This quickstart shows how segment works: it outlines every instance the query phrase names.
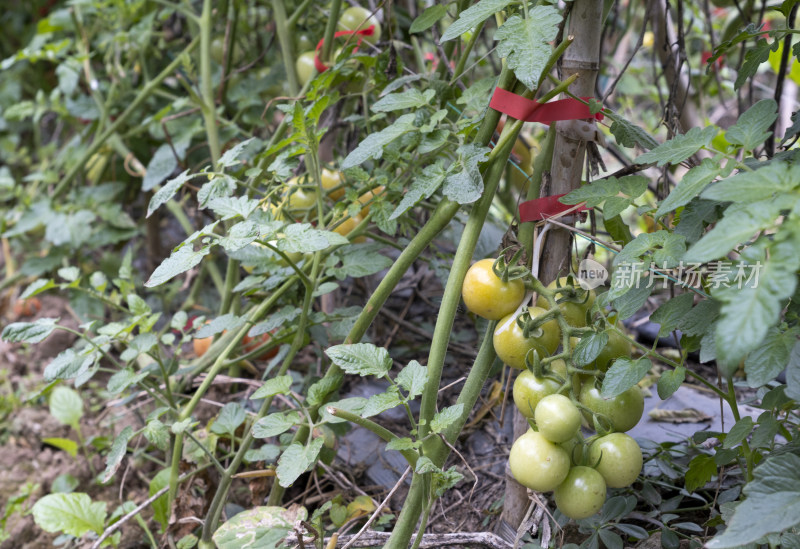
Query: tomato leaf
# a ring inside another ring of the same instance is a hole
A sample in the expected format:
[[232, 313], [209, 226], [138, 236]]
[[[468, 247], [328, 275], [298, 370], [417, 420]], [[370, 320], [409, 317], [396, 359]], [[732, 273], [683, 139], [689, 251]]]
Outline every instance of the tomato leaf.
[[562, 18], [561, 13], [553, 6], [539, 5], [531, 9], [526, 20], [516, 14], [508, 18], [494, 34], [494, 39], [500, 42], [497, 46], [497, 55], [506, 58], [506, 63], [514, 72], [518, 80], [525, 84], [529, 90], [533, 90], [537, 88], [552, 51], [550, 43], [556, 38]]
[[400, 117], [391, 125], [378, 132], [373, 133], [367, 136], [344, 160], [341, 165], [342, 170], [357, 166], [371, 158], [378, 159], [382, 156], [384, 147], [401, 136], [415, 129], [414, 122], [417, 116], [413, 113], [409, 113]]
[[316, 461], [324, 442], [324, 438], [320, 437], [312, 440], [307, 446], [297, 443], [293, 443], [284, 451], [279, 460], [276, 472], [280, 485], [285, 488], [291, 486], [300, 475], [304, 472]]
[[759, 101], [742, 114], [734, 125], [727, 130], [725, 137], [730, 144], [740, 145], [747, 151], [751, 151], [763, 143], [773, 132], [767, 131], [778, 116], [778, 104], [772, 99], [764, 99]]
[[391, 387], [384, 393], [380, 393], [372, 396], [368, 399], [361, 412], [362, 417], [371, 417], [377, 415], [402, 404], [398, 391], [395, 387]]
[[417, 175], [413, 183], [389, 218], [394, 219], [399, 217], [409, 209], [417, 204], [420, 200], [429, 198], [443, 183], [447, 173], [442, 166], [441, 161], [426, 166], [419, 175]]
[[429, 104], [429, 103], [437, 93], [431, 89], [425, 91], [424, 93], [415, 88], [412, 88], [405, 91], [387, 95], [379, 99], [378, 101], [371, 105], [370, 110], [374, 112], [389, 112], [399, 110], [406, 110], [419, 108]]
[[102, 475], [102, 482], [109, 482], [118, 469], [127, 451], [128, 443], [134, 434], [132, 426], [126, 426], [114, 440], [109, 453], [106, 458], [106, 468]]
[[18, 322], [9, 324], [3, 329], [2, 336], [2, 340], [12, 343], [20, 342], [33, 343], [37, 343], [42, 341], [50, 335], [56, 327], [60, 318], [40, 318], [33, 322]]
[[719, 159], [715, 157], [714, 159], [706, 158], [702, 160], [701, 164], [692, 168], [686, 172], [677, 185], [667, 197], [659, 206], [654, 216], [658, 218], [678, 208], [687, 204], [693, 199], [701, 193], [722, 171]]
[[457, 151], [459, 155], [458, 161], [453, 163], [448, 170], [448, 174], [445, 179], [443, 191], [448, 198], [460, 204], [472, 203], [480, 197], [484, 189], [483, 180], [478, 165], [487, 159], [490, 151], [488, 147], [480, 147], [474, 144], [460, 146]]
[[66, 386], [60, 385], [53, 389], [49, 398], [49, 408], [51, 415], [61, 423], [76, 429], [83, 414], [83, 402], [78, 392]]
[[237, 428], [244, 423], [246, 416], [245, 411], [239, 402], [230, 402], [225, 404], [211, 426], [211, 432], [220, 435], [227, 434], [233, 436]]
[[418, 16], [413, 21], [408, 32], [412, 34], [421, 32], [426, 30], [433, 26], [439, 20], [447, 14], [445, 5], [438, 4], [427, 8]]
[[244, 547], [269, 549], [284, 546], [282, 541], [298, 522], [306, 520], [308, 513], [303, 506], [293, 505], [286, 509], [275, 506], [260, 506], [240, 512], [223, 523], [213, 534], [213, 541], [218, 549], [240, 549]]
[[255, 423], [252, 428], [252, 433], [255, 438], [266, 438], [279, 435], [289, 430], [292, 426], [301, 422], [302, 418], [298, 412], [293, 411], [285, 413], [274, 413], [262, 418]]
[[649, 359], [643, 358], [632, 360], [627, 358], [621, 357], [614, 362], [606, 373], [602, 386], [601, 393], [602, 397], [607, 399], [615, 397], [623, 393], [638, 383], [650, 370], [652, 365]]
[[572, 360], [576, 366], [583, 366], [592, 363], [600, 354], [608, 342], [609, 336], [606, 332], [599, 333], [591, 333], [581, 338], [576, 346], [572, 356]]
[[436, 413], [431, 421], [430, 427], [433, 432], [440, 433], [451, 424], [459, 419], [463, 413], [464, 407], [463, 403], [458, 403], [458, 404], [447, 407]]
[[660, 325], [658, 336], [663, 338], [676, 329], [681, 320], [692, 307], [694, 298], [694, 294], [690, 293], [686, 293], [677, 296], [663, 303], [650, 317], [651, 321]]
[[765, 535], [790, 529], [800, 523], [800, 457], [789, 453], [769, 457], [754, 470], [754, 480], [747, 484], [743, 489], [746, 499], [737, 506], [724, 532], [707, 543], [709, 549], [723, 549], [745, 545], [754, 542]]
[[396, 378], [397, 383], [408, 393], [408, 399], [412, 400], [422, 393], [428, 378], [428, 373], [427, 368], [421, 365], [413, 359], [407, 366], [400, 371]]
[[460, 36], [510, 4], [512, 0], [481, 0], [459, 14], [459, 18], [448, 27], [441, 37], [441, 42], [445, 42], [451, 40]]
[[703, 454], [696, 456], [690, 461], [688, 471], [687, 469], [685, 480], [685, 487], [688, 492], [692, 493], [703, 486], [710, 481], [717, 472], [717, 468], [713, 456]]
[[682, 366], [671, 370], [664, 371], [659, 378], [657, 385], [657, 391], [660, 398], [664, 400], [676, 392], [685, 379], [685, 373], [686, 369]]
[[782, 332], [776, 328], [771, 328], [760, 346], [750, 353], [745, 360], [744, 369], [747, 376], [747, 381], [750, 387], [757, 388], [765, 385], [775, 379], [778, 374], [787, 366], [792, 348], [797, 339], [797, 333], [794, 329]]
[[386, 349], [377, 347], [371, 344], [362, 343], [348, 345], [344, 344], [328, 348], [325, 353], [333, 363], [349, 374], [356, 374], [362, 376], [373, 376], [382, 377], [388, 373], [392, 365], [392, 360]]
[[155, 287], [191, 269], [199, 264], [205, 256], [210, 253], [210, 246], [206, 245], [195, 251], [191, 244], [186, 244], [171, 253], [172, 254], [158, 266], [144, 285], [147, 287]]
[[702, 148], [710, 145], [712, 140], [716, 136], [718, 129], [713, 126], [708, 126], [702, 129], [697, 127], [691, 129], [685, 134], [678, 135], [648, 152], [640, 156], [636, 160], [636, 164], [647, 164], [655, 162], [659, 168], [667, 164], [674, 164], [682, 162], [693, 155]]
[[752, 431], [754, 424], [753, 419], [749, 416], [745, 416], [735, 423], [734, 425], [726, 436], [722, 446], [727, 449], [732, 448], [743, 442]]
[[269, 379], [250, 396], [250, 399], [262, 399], [281, 394], [285, 395], [289, 393], [293, 381], [291, 375], [282, 375]]
[[795, 188], [800, 177], [800, 167], [777, 161], [753, 171], [744, 171], [716, 183], [704, 191], [701, 196], [707, 199], [730, 202], [755, 202], [771, 198], [778, 193], [791, 191]]

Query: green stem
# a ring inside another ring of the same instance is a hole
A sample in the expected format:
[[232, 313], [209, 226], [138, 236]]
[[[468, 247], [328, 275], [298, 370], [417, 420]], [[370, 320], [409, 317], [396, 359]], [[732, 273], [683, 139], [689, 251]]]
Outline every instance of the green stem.
[[454, 71], [454, 75], [449, 84], [452, 87], [460, 79], [469, 56], [483, 28], [485, 21], [482, 21], [476, 28], [466, 46], [461, 53], [457, 64]]
[[[539, 198], [544, 173], [550, 171], [552, 164], [552, 160], [555, 141], [555, 124], [551, 124], [541, 150], [535, 161], [533, 173], [530, 180], [526, 198], [529, 200]], [[534, 222], [521, 223], [519, 234], [519, 240], [525, 248], [528, 266], [530, 267], [532, 263]]]
[[[728, 377], [727, 381], [728, 391], [726, 399], [731, 408], [735, 421], [739, 422], [741, 418], [732, 377]], [[746, 466], [745, 474], [748, 483], [753, 480], [754, 454], [746, 439], [742, 441], [742, 448], [745, 456]]]
[[289, 90], [292, 96], [297, 96], [299, 92], [300, 88], [295, 66], [291, 35], [291, 28], [287, 23], [287, 19], [284, 4], [284, 0], [272, 0], [276, 27], [280, 48], [289, 86]]
[[326, 62], [330, 59], [330, 55], [333, 50], [333, 44], [334, 36], [338, 22], [339, 14], [341, 7], [342, 0], [333, 0], [331, 3], [331, 9], [325, 29], [323, 46], [320, 53], [322, 62]]
[[130, 104], [105, 131], [95, 138], [92, 144], [72, 167], [54, 189], [53, 198], [60, 196], [83, 168], [87, 161], [106, 144], [110, 136], [116, 133], [128, 120], [143, 102], [154, 92], [156, 88], [184, 62], [184, 56], [192, 52], [199, 42], [199, 38], [197, 36], [169, 65], [143, 88]]
[[216, 123], [216, 112], [211, 67], [211, 32], [212, 22], [211, 18], [212, 0], [204, 0], [199, 22], [200, 32], [200, 83], [202, 104], [201, 108], [203, 116], [211, 159], [212, 169], [216, 171], [216, 164], [221, 154], [218, 130]]

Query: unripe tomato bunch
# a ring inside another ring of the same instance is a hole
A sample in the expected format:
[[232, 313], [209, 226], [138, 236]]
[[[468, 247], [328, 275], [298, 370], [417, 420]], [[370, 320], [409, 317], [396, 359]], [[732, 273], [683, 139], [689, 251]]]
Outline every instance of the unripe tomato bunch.
[[[343, 11], [339, 18], [337, 26], [337, 31], [359, 31], [374, 27], [372, 34], [362, 35], [357, 35], [364, 41], [374, 45], [380, 38], [381, 32], [381, 28], [380, 24], [370, 11], [364, 8], [355, 6], [349, 8]], [[313, 76], [316, 70], [315, 58], [318, 52], [313, 48], [299, 55], [296, 61], [295, 66], [298, 79], [301, 85], [305, 85]], [[341, 48], [336, 50], [335, 57], [341, 52]]]
[[[595, 292], [576, 285], [572, 276], [559, 278], [545, 287], [524, 268], [515, 266], [517, 255], [511, 261], [486, 259], [476, 262], [467, 272], [462, 289], [465, 305], [472, 313], [496, 322], [493, 341], [497, 356], [513, 368], [521, 370], [513, 385], [513, 400], [532, 427], [513, 443], [509, 458], [510, 469], [518, 482], [530, 489], [542, 492], [553, 491], [557, 507], [567, 518], [580, 519], [595, 515], [606, 500], [606, 489], [629, 487], [641, 472], [643, 460], [641, 450], [636, 441], [625, 433], [640, 421], [644, 406], [643, 395], [637, 385], [612, 398], [604, 398], [599, 387], [605, 373], [617, 358], [631, 356], [631, 344], [623, 334], [621, 324], [598, 313], [593, 323], [591, 314], [596, 298]], [[600, 332], [608, 333], [608, 341], [589, 364], [578, 366], [572, 358], [581, 338]], [[581, 432], [582, 421], [594, 427], [598, 433], [585, 440]], [[538, 294], [534, 307], [529, 305], [534, 291]]]

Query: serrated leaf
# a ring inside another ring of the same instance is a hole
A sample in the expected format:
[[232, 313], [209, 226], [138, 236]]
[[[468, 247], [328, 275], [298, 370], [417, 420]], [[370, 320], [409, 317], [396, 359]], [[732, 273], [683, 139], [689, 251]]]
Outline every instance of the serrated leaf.
[[189, 170], [186, 170], [169, 181], [153, 195], [149, 203], [146, 215], [149, 218], [155, 210], [172, 198], [177, 191], [182, 187], [184, 183], [190, 179]]
[[382, 156], [384, 147], [404, 134], [414, 129], [415, 114], [411, 113], [403, 115], [399, 118], [391, 125], [378, 132], [373, 133], [367, 136], [345, 159], [341, 165], [341, 169], [343, 170], [357, 166], [371, 158], [378, 159]]
[[608, 342], [609, 338], [609, 334], [604, 332], [598, 333], [593, 332], [580, 338], [580, 339], [573, 352], [572, 359], [576, 366], [584, 366], [593, 362], [600, 354]]
[[105, 502], [93, 502], [87, 493], [59, 493], [44, 496], [34, 504], [32, 511], [36, 524], [45, 531], [53, 533], [61, 532], [79, 538], [89, 532], [102, 533], [104, 528], [107, 511]]
[[601, 393], [602, 397], [607, 399], [615, 397], [623, 393], [638, 383], [650, 370], [652, 365], [649, 359], [643, 358], [633, 360], [623, 357], [619, 357], [611, 366], [606, 373], [602, 386]]
[[459, 419], [463, 413], [464, 409], [464, 404], [459, 402], [458, 404], [447, 407], [436, 413], [431, 421], [430, 426], [433, 433], [440, 433], [450, 425]]
[[657, 393], [662, 400], [665, 400], [677, 391], [685, 380], [685, 368], [681, 366], [672, 370], [664, 371], [659, 378], [657, 385]]
[[284, 237], [278, 240], [278, 249], [284, 252], [291, 253], [310, 253], [325, 250], [332, 246], [346, 244], [350, 241], [338, 234], [328, 231], [324, 231], [313, 228], [309, 223], [296, 223], [286, 227], [284, 231]]
[[657, 142], [652, 136], [639, 126], [632, 123], [617, 115], [608, 115], [613, 121], [609, 130], [615, 138], [618, 144], [624, 147], [632, 148], [638, 145], [645, 150], [649, 150], [658, 146]]
[[421, 365], [417, 361], [413, 360], [399, 372], [396, 378], [396, 382], [408, 393], [408, 399], [412, 400], [422, 393], [428, 378], [428, 373], [427, 368]]
[[660, 205], [655, 215], [656, 219], [678, 208], [687, 204], [701, 192], [723, 171], [718, 161], [706, 158], [702, 160], [701, 164], [692, 168], [686, 173], [678, 184]]
[[746, 49], [744, 61], [739, 68], [736, 79], [734, 83], [734, 89], [737, 90], [741, 88], [749, 78], [755, 75], [760, 65], [769, 60], [770, 51], [776, 51], [780, 42], [777, 38], [771, 46], [766, 40], [758, 39], [756, 44]]
[[110, 395], [118, 395], [130, 386], [135, 384], [147, 377], [148, 372], [144, 371], [136, 372], [130, 368], [126, 368], [117, 372], [109, 378], [108, 385], [107, 386]]
[[734, 425], [726, 436], [723, 442], [723, 448], [732, 448], [743, 442], [752, 431], [754, 424], [753, 419], [749, 416], [745, 416], [735, 423]]
[[771, 328], [759, 347], [750, 353], [745, 360], [744, 368], [749, 386], [755, 388], [761, 387], [774, 380], [787, 365], [789, 361], [791, 350], [797, 339], [797, 333], [793, 331], [782, 332], [775, 328]]
[[220, 158], [217, 163], [218, 167], [223, 168], [229, 167], [240, 163], [248, 147], [253, 143], [255, 138], [251, 138], [242, 142], [227, 150]]
[[771, 243], [769, 247], [769, 258], [761, 263], [757, 278], [733, 291], [721, 292], [717, 295], [724, 303], [721, 309], [715, 332], [717, 358], [726, 375], [731, 375], [738, 367], [738, 363], [749, 352], [753, 351], [763, 340], [769, 328], [777, 324], [781, 312], [783, 300], [793, 295], [797, 281], [795, 274], [800, 267], [800, 257], [797, 253], [797, 243], [792, 240]]
[[224, 220], [239, 216], [246, 218], [252, 214], [258, 207], [259, 201], [255, 199], [250, 199], [246, 196], [240, 196], [236, 197], [226, 197], [209, 199], [208, 206], [220, 219]]
[[109, 482], [119, 467], [127, 451], [127, 446], [134, 433], [132, 426], [126, 426], [123, 430], [115, 439], [106, 458], [106, 468], [102, 475], [102, 483]]
[[306, 446], [296, 443], [291, 444], [280, 457], [276, 471], [279, 481], [280, 486], [287, 488], [293, 484], [297, 479], [309, 466], [315, 462], [324, 442], [324, 438], [320, 437], [314, 439]]
[[164, 283], [198, 265], [206, 255], [210, 254], [210, 246], [204, 246], [196, 251], [192, 248], [191, 244], [187, 244], [172, 252], [170, 256], [166, 259], [158, 266], [144, 285], [147, 287], [154, 287]]
[[421, 456], [417, 461], [415, 468], [415, 473], [420, 474], [432, 473], [436, 473], [441, 471], [441, 469], [435, 465], [431, 459], [426, 456]]
[[447, 13], [445, 5], [437, 4], [427, 8], [418, 16], [413, 21], [409, 29], [409, 33], [413, 34], [425, 31], [431, 27]]
[[73, 458], [77, 456], [79, 448], [78, 443], [70, 439], [58, 437], [46, 437], [42, 438], [42, 442], [55, 447], [68, 453]]
[[446, 176], [442, 192], [451, 200], [460, 204], [472, 203], [478, 199], [483, 192], [484, 184], [478, 165], [488, 158], [490, 151], [488, 147], [483, 147], [473, 144], [461, 145], [457, 150], [459, 156], [458, 161], [451, 165]]
[[230, 176], [225, 175], [213, 177], [210, 181], [203, 184], [197, 193], [197, 199], [199, 208], [204, 209], [208, 207], [211, 201], [218, 199], [231, 197], [236, 190], [236, 182]]
[[415, 449], [415, 444], [413, 440], [404, 436], [403, 438], [397, 438], [393, 439], [387, 443], [386, 448], [388, 450], [394, 450], [398, 451], [411, 450]]
[[246, 416], [244, 408], [237, 402], [230, 402], [225, 404], [211, 426], [211, 432], [220, 435], [228, 434], [233, 435], [238, 427], [244, 423]]
[[717, 132], [717, 128], [713, 126], [708, 126], [702, 129], [697, 127], [691, 129], [685, 134], [675, 136], [670, 140], [660, 145], [654, 149], [642, 155], [635, 160], [639, 164], [647, 164], [655, 162], [659, 167], [669, 164], [674, 164], [682, 162], [692, 156], [702, 148], [710, 145]]
[[719, 315], [720, 304], [708, 299], [700, 302], [696, 305], [681, 318], [677, 326], [686, 336], [701, 336], [705, 334], [709, 331], [709, 327], [714, 323]]
[[426, 166], [416, 178], [390, 217], [390, 220], [396, 219], [409, 209], [417, 204], [420, 200], [429, 198], [443, 183], [446, 176], [446, 172], [440, 163], [436, 163]]
[[274, 413], [262, 418], [255, 423], [252, 428], [252, 433], [255, 438], [267, 438], [277, 436], [285, 432], [296, 424], [300, 423], [302, 419], [299, 413], [294, 411], [285, 413]]
[[669, 300], [664, 303], [651, 315], [650, 320], [660, 325], [658, 337], [665, 337], [678, 327], [681, 320], [689, 311], [692, 307], [694, 299], [693, 293], [685, 293]]
[[773, 133], [768, 130], [777, 118], [778, 114], [778, 104], [772, 99], [764, 99], [757, 102], [741, 115], [735, 124], [727, 130], [725, 136], [728, 142], [736, 145], [740, 145], [747, 151], [751, 151], [763, 143]]
[[332, 361], [336, 365], [349, 374], [357, 374], [361, 376], [373, 376], [382, 377], [388, 373], [392, 365], [392, 360], [386, 349], [377, 347], [371, 344], [363, 343], [340, 345], [331, 347], [324, 352]]
[[149, 420], [143, 430], [144, 437], [152, 444], [162, 451], [166, 450], [169, 446], [169, 440], [170, 440], [168, 428], [158, 419]]
[[728, 202], [753, 202], [771, 198], [780, 193], [791, 191], [797, 186], [800, 179], [800, 167], [777, 161], [753, 171], [743, 171], [729, 178], [723, 180], [705, 190], [702, 194], [702, 198]]
[[713, 457], [708, 455], [697, 455], [690, 461], [685, 480], [685, 487], [688, 492], [692, 493], [707, 484], [717, 472], [717, 467]]
[[251, 395], [249, 399], [262, 399], [274, 396], [280, 394], [288, 394], [290, 391], [292, 383], [292, 377], [289, 375], [282, 375], [268, 380]]
[[3, 330], [2, 335], [2, 339], [10, 343], [24, 342], [27, 343], [38, 343], [46, 339], [55, 328], [60, 318], [40, 318], [33, 322], [18, 322], [7, 325]]
[[150, 191], [169, 177], [178, 166], [178, 161], [175, 157], [172, 147], [168, 142], [160, 146], [153, 155], [148, 163], [145, 175], [142, 182], [142, 191]]
[[58, 286], [50, 279], [39, 279], [30, 284], [21, 294], [18, 299], [23, 300], [34, 296]]
[[619, 180], [615, 177], [609, 177], [582, 186], [572, 191], [559, 199], [559, 202], [569, 205], [574, 205], [585, 202], [588, 207], [594, 207], [598, 206], [608, 199], [617, 196], [621, 189], [619, 184]]
[[458, 19], [450, 25], [442, 35], [441, 42], [445, 42], [451, 40], [460, 36], [499, 11], [504, 9], [513, 0], [481, 0], [460, 13]]
[[371, 396], [366, 402], [361, 412], [362, 417], [366, 418], [378, 415], [403, 403], [397, 391], [394, 387], [390, 387], [385, 393], [381, 393]]
[[603, 218], [612, 218], [621, 214], [622, 212], [633, 204], [632, 199], [624, 197], [615, 197], [608, 198], [604, 203], [603, 210]]
[[213, 534], [213, 541], [218, 549], [278, 549], [287, 546], [282, 543], [284, 539], [296, 524], [307, 519], [308, 514], [304, 506], [292, 505], [287, 509], [275, 506], [260, 506], [240, 512], [223, 523]]
[[415, 88], [401, 92], [390, 94], [382, 97], [369, 108], [374, 112], [389, 112], [399, 110], [404, 110], [415, 109], [427, 105], [435, 94], [435, 90], [426, 90], [424, 93]]
[[49, 410], [51, 415], [62, 424], [77, 428], [83, 413], [83, 402], [78, 392], [66, 386], [60, 385], [53, 389], [49, 398]]
[[310, 386], [307, 392], [307, 398], [306, 402], [308, 406], [317, 406], [323, 403], [327, 397], [339, 387], [344, 376], [340, 373], [336, 375], [327, 375]]
[[781, 532], [789, 529], [800, 523], [800, 462], [800, 458], [792, 452], [769, 457], [755, 469], [753, 481], [749, 482], [743, 489], [746, 499], [738, 505], [724, 532], [707, 543], [709, 549], [723, 549], [742, 546], [756, 541], [767, 534]]
[[78, 377], [85, 373], [94, 363], [99, 357], [99, 351], [92, 351], [88, 353], [77, 353], [72, 349], [67, 349], [58, 354], [47, 366], [44, 371], [44, 377], [46, 381], [52, 381], [56, 379], [73, 379]]
[[550, 44], [557, 36], [562, 17], [558, 9], [552, 6], [539, 5], [530, 10], [527, 20], [516, 15], [509, 17], [494, 34], [494, 39], [500, 42], [497, 46], [497, 54], [506, 59], [507, 66], [513, 70], [518, 80], [524, 83], [528, 89], [533, 90], [537, 88], [552, 51]]
[[195, 338], [200, 339], [211, 337], [221, 333], [226, 330], [233, 331], [237, 330], [247, 322], [247, 318], [238, 316], [232, 313], [228, 313], [217, 317], [200, 327], [194, 335]]

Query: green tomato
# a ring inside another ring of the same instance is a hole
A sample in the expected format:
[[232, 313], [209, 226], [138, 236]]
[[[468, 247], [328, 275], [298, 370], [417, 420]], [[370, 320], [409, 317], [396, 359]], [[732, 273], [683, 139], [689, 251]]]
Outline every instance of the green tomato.
[[578, 464], [581, 458], [581, 454], [576, 452], [576, 448], [580, 445], [584, 443], [584, 439], [582, 434], [579, 429], [574, 437], [564, 442], [557, 444], [565, 450], [573, 463]]
[[364, 41], [374, 44], [379, 41], [381, 34], [381, 27], [376, 17], [372, 16], [370, 11], [360, 7], [351, 7], [344, 11], [340, 16], [338, 23], [338, 30], [364, 30], [374, 25], [374, 29], [373, 34], [364, 36]]
[[[525, 358], [530, 350], [535, 350], [541, 358], [551, 355], [559, 345], [561, 334], [556, 319], [551, 319], [538, 328], [539, 333], [526, 339], [523, 332], [512, 313], [499, 321], [493, 337], [494, 348], [499, 358], [512, 368], [525, 369]], [[529, 307], [530, 316], [534, 319], [546, 313], [544, 309], [537, 307]]]
[[608, 487], [615, 488], [621, 488], [629, 486], [637, 479], [642, 469], [643, 461], [641, 449], [636, 441], [625, 433], [612, 433], [595, 440], [590, 447], [589, 456], [590, 462], [603, 477]]
[[490, 320], [498, 320], [514, 312], [522, 302], [525, 295], [524, 283], [520, 279], [510, 280], [506, 282], [496, 275], [493, 269], [494, 259], [482, 259], [473, 264], [467, 272], [462, 285], [462, 295], [467, 309], [477, 315]]
[[[631, 343], [622, 335], [612, 328], [607, 331], [609, 338], [608, 342], [596, 359], [595, 364], [598, 369], [605, 372], [617, 358], [623, 357], [630, 358], [632, 350]], [[624, 331], [622, 325], [618, 322], [617, 327]]]
[[291, 211], [298, 211], [311, 210], [316, 204], [316, 191], [305, 189], [299, 186], [299, 179], [293, 176], [287, 183], [287, 196], [286, 207]]
[[530, 430], [517, 439], [512, 446], [509, 457], [509, 465], [515, 479], [524, 486], [533, 490], [544, 492], [552, 490], [564, 481], [569, 471], [570, 465], [569, 457], [564, 449], [549, 441], [541, 433]]
[[299, 82], [301, 86], [305, 85], [313, 77], [316, 72], [314, 60], [317, 52], [313, 51], [307, 51], [298, 56], [296, 63], [296, 71]]
[[313, 42], [310, 37], [306, 34], [300, 34], [295, 36], [295, 51], [303, 51], [314, 50], [317, 44]]
[[576, 520], [590, 517], [600, 511], [606, 499], [606, 484], [601, 474], [592, 468], [584, 466], [577, 466], [572, 468], [563, 482], [554, 490], [554, 497], [557, 507], [561, 513], [570, 518]]
[[[587, 291], [577, 286], [574, 290], [566, 290], [556, 295], [556, 300], [560, 301], [559, 307], [565, 319], [571, 326], [580, 327], [586, 327], [586, 314], [591, 308], [595, 301], [596, 297], [594, 290]], [[547, 285], [547, 289], [552, 290], [569, 286], [568, 277], [561, 277]], [[538, 296], [536, 305], [545, 309], [549, 309], [549, 302], [542, 296]]]
[[[546, 396], [556, 393], [560, 387], [560, 384], [553, 380], [548, 378], [539, 378], [525, 368], [517, 377], [514, 383], [512, 391], [514, 401], [516, 406], [522, 415], [528, 418], [533, 418], [537, 404]], [[566, 377], [566, 363], [561, 359], [557, 359], [550, 364], [552, 371], [562, 377]]]
[[540, 433], [549, 441], [557, 443], [565, 442], [573, 438], [577, 433], [581, 423], [581, 413], [572, 401], [566, 396], [559, 394], [552, 394], [541, 399], [535, 409], [535, 421]]
[[[643, 414], [644, 402], [642, 393], [637, 384], [619, 395], [610, 399], [603, 398], [594, 383], [588, 382], [581, 387], [579, 401], [593, 412], [607, 417], [613, 426], [614, 431], [625, 432], [633, 428], [639, 421]], [[591, 421], [591, 417], [587, 413], [587, 420]]]

